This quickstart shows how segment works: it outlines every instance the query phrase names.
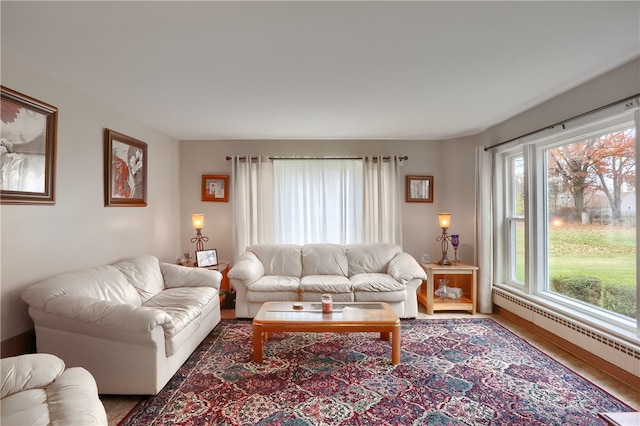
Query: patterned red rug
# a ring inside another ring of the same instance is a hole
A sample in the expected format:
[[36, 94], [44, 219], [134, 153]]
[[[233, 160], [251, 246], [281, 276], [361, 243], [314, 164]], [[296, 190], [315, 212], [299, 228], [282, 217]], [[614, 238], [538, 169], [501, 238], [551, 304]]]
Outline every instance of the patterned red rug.
[[390, 344], [372, 333], [335, 334], [327, 333], [278, 333], [265, 344], [265, 363], [261, 365], [251, 362], [251, 325], [249, 321], [223, 320], [160, 393], [141, 402], [120, 424], [127, 425], [470, 425], [606, 425], [597, 417], [597, 412], [634, 411], [628, 406], [566, 367], [550, 358], [491, 319], [484, 318], [402, 321], [402, 364], [394, 367], [390, 362]]

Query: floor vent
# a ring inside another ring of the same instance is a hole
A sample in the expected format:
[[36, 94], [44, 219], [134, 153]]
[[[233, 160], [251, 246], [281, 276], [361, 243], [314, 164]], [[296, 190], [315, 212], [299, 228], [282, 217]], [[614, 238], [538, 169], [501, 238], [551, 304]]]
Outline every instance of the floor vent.
[[[596, 330], [592, 330], [574, 322], [561, 317], [549, 311], [510, 294], [504, 291], [494, 288], [493, 291], [494, 297], [505, 300], [518, 307], [513, 313], [521, 315], [524, 319], [529, 319], [538, 315], [554, 322], [575, 333], [578, 333], [584, 336], [610, 348], [624, 355], [640, 361], [640, 350], [610, 338], [600, 333]], [[500, 307], [499, 299], [495, 301]], [[519, 310], [525, 310], [529, 312], [523, 312]]]

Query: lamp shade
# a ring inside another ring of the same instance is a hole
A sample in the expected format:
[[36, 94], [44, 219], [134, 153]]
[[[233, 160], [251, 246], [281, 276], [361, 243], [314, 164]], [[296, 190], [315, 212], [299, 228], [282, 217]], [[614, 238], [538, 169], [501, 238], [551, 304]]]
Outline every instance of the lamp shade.
[[202, 229], [204, 225], [204, 214], [192, 214], [192, 221], [194, 229]]
[[440, 213], [438, 214], [438, 218], [439, 226], [442, 228], [448, 228], [450, 225], [450, 220], [451, 214], [449, 213]]

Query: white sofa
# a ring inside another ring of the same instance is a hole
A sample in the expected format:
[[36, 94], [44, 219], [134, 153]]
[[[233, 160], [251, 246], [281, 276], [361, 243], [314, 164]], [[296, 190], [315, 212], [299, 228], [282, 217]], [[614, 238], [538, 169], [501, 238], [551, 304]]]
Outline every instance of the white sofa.
[[29, 313], [34, 322], [38, 352], [52, 353], [63, 359], [68, 366], [80, 366], [85, 368], [95, 377], [100, 394], [157, 394], [220, 320], [219, 289], [222, 276], [220, 272], [159, 262], [157, 258], [148, 255], [125, 260], [112, 265], [101, 266], [55, 276], [27, 288], [22, 294], [22, 298], [29, 306]]
[[4, 426], [53, 425], [65, 426], [82, 425], [107, 425], [108, 421], [104, 407], [99, 398], [95, 381], [88, 371], [78, 367], [66, 369], [63, 360], [51, 354], [28, 354], [0, 359], [1, 400], [0, 405], [0, 423]]
[[248, 247], [228, 273], [231, 285], [236, 291], [236, 317], [241, 318], [253, 318], [265, 301], [320, 301], [323, 293], [331, 293], [334, 302], [387, 302], [400, 318], [416, 318], [418, 311], [416, 291], [426, 277], [425, 272], [413, 257], [403, 252], [400, 246], [391, 244], [365, 244], [343, 245], [332, 244], [278, 245], [265, 244]]

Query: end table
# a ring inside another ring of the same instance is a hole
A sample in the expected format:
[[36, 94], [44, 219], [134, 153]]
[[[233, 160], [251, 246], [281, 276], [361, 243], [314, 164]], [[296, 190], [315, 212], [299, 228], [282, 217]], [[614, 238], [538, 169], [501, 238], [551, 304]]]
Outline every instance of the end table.
[[[417, 296], [419, 302], [425, 306], [427, 314], [432, 314], [436, 311], [468, 310], [472, 314], [476, 314], [477, 272], [479, 267], [460, 263], [447, 265], [420, 263], [421, 266], [427, 274], [427, 280], [424, 279]], [[462, 289], [462, 296], [457, 299], [435, 297], [435, 283], [442, 278], [449, 279], [449, 287], [456, 287]]]

